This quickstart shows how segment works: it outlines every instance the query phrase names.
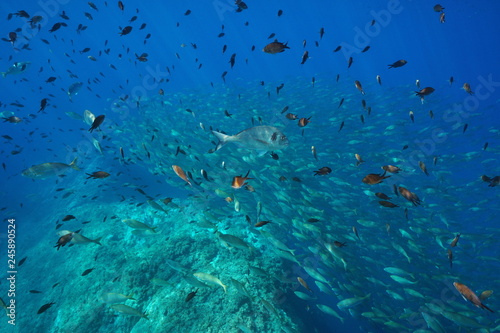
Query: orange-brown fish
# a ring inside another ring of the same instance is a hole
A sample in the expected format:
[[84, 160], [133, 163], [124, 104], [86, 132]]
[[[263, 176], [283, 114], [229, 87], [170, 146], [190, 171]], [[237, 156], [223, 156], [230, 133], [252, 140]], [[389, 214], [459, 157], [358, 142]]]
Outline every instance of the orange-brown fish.
[[381, 199], [386, 200], [390, 200], [390, 197], [383, 193], [379, 192], [378, 192], [374, 194], [376, 195], [376, 196]]
[[300, 118], [298, 122], [298, 126], [300, 127], [304, 127], [311, 122], [310, 121], [310, 120], [312, 116], [308, 118]]
[[109, 177], [110, 175], [109, 173], [102, 171], [96, 171], [98, 172], [94, 172], [91, 174], [86, 173], [87, 177], [88, 175], [87, 179], [91, 179], [89, 178], [96, 179], [101, 179]]
[[379, 201], [379, 204], [384, 207], [393, 208], [399, 207], [399, 206], [388, 201]]
[[424, 98], [424, 96], [427, 96], [431, 94], [435, 91], [435, 89], [431, 87], [427, 87], [425, 88], [424, 88], [419, 91], [415, 91], [416, 95], [420, 97], [422, 102], [423, 102]]
[[426, 167], [425, 163], [421, 161], [419, 161], [419, 166], [422, 171], [428, 176], [429, 174]]
[[356, 80], [355, 82], [355, 86], [364, 96], [365, 94], [365, 93], [362, 87], [362, 83], [361, 85], [360, 81]]
[[301, 277], [297, 277], [298, 282], [306, 289], [312, 293], [313, 292], [305, 281], [305, 279], [304, 281]]
[[357, 161], [356, 164], [356, 166], [358, 166], [363, 163], [365, 162], [359, 154], [355, 154], [355, 157]]
[[258, 222], [253, 226], [257, 227], [261, 227], [269, 223], [271, 223], [271, 221], [260, 221]]
[[480, 308], [485, 309], [491, 312], [495, 312], [483, 304], [477, 295], [469, 288], [465, 285], [461, 283], [457, 282], [454, 282], [453, 284], [457, 290], [462, 296], [464, 299], [470, 302], [475, 305], [475, 306]]
[[369, 185], [373, 185], [381, 183], [384, 179], [391, 177], [392, 176], [385, 176], [385, 172], [384, 174], [369, 174], [362, 179], [362, 182]]
[[480, 295], [480, 297], [479, 295], [480, 300], [484, 300], [488, 298], [492, 295], [493, 291], [494, 290], [485, 290], [487, 291], [483, 291]]
[[241, 176], [237, 176], [233, 177], [232, 184], [231, 186], [236, 189], [238, 189], [246, 185], [246, 180], [250, 179], [254, 179], [253, 178], [249, 178], [248, 176], [250, 172], [250, 169], [244, 177], [240, 175]]
[[314, 176], [319, 175], [326, 175], [330, 173], [331, 173], [332, 169], [328, 167], [321, 167], [323, 168], [318, 169], [320, 170], [314, 171]]
[[298, 116], [294, 114], [290, 113], [287, 113], [285, 117], [290, 120], [297, 120], [298, 118]]
[[463, 89], [468, 93], [471, 95], [475, 94], [474, 93], [471, 89], [470, 84], [468, 83], [464, 83], [463, 85]]
[[287, 49], [291, 49], [287, 46], [287, 43], [282, 43], [275, 39], [275, 41], [266, 45], [263, 49], [263, 52], [270, 54], [274, 54], [284, 52], [286, 48]]
[[57, 251], [62, 246], [64, 247], [67, 243], [71, 241], [73, 237], [73, 233], [71, 232], [60, 237], [57, 242], [55, 246], [53, 247], [57, 247]]
[[407, 189], [403, 187], [398, 187], [399, 192], [404, 198], [413, 203], [413, 205], [417, 206], [421, 204], [421, 200], [419, 198], [416, 194], [411, 192]]
[[458, 242], [461, 235], [459, 232], [459, 235], [458, 233], [452, 241], [450, 245], [452, 247], [456, 247]]
[[387, 172], [396, 174], [400, 172], [401, 171], [402, 171], [401, 169], [395, 166], [389, 165], [384, 166], [380, 167], [385, 171]]
[[191, 187], [192, 185], [182, 168], [176, 165], [172, 165], [172, 168], [177, 175], [179, 177], [189, 184]]

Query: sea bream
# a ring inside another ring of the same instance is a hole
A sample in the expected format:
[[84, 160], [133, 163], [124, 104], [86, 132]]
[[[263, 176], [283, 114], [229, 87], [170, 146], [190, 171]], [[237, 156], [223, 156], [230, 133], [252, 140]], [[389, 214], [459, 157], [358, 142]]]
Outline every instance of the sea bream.
[[68, 89], [67, 93], [70, 100], [71, 102], [73, 96], [77, 95], [81, 88], [83, 84], [82, 82], [76, 82], [72, 84], [71, 84]]
[[214, 131], [211, 132], [219, 139], [219, 143], [217, 144], [216, 151], [226, 144], [232, 142], [239, 146], [239, 147], [256, 150], [263, 152], [279, 150], [288, 147], [288, 139], [280, 130], [275, 127], [269, 126], [257, 126], [242, 131], [234, 135], [229, 135]]
[[12, 65], [12, 66], [8, 68], [6, 72], [1, 72], [2, 77], [4, 78], [8, 75], [19, 74], [24, 73], [28, 68], [31, 63], [32, 62], [17, 62]]
[[63, 173], [70, 168], [78, 171], [81, 169], [76, 165], [77, 159], [76, 157], [70, 164], [60, 163], [57, 162], [53, 163], [45, 163], [33, 166], [23, 171], [22, 170], [22, 175], [29, 178], [36, 179], [43, 179], [48, 178], [53, 176], [57, 176]]

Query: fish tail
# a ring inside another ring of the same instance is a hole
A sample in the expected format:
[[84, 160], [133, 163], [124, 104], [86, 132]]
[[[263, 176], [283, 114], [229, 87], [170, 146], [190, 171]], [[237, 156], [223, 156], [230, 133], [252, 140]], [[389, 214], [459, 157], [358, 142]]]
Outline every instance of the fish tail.
[[215, 150], [216, 151], [218, 150], [227, 143], [231, 141], [230, 140], [231, 136], [226, 134], [215, 131], [212, 131], [212, 133], [216, 136], [219, 141]]
[[99, 245], [103, 245], [100, 243], [100, 240], [103, 238], [101, 237], [98, 238], [92, 241], [95, 243]]
[[78, 171], [80, 171], [80, 168], [76, 165], [77, 159], [79, 157], [75, 157], [75, 159], [68, 165], [72, 168]]
[[493, 313], [494, 311], [493, 310], [489, 308], [485, 305], [482, 303], [481, 304], [481, 308], [485, 309]]
[[227, 285], [221, 284], [221, 285], [223, 288], [225, 293], [227, 293]]
[[157, 233], [156, 232], [157, 227], [152, 227], [151, 229], [153, 233]]

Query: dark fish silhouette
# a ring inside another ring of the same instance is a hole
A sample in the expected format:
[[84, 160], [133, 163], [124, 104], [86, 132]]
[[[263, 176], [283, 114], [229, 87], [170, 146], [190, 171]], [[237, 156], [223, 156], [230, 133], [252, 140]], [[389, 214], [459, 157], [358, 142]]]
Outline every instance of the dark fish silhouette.
[[44, 312], [50, 308], [53, 304], [57, 304], [54, 302], [50, 302], [52, 303], [48, 303], [40, 307], [40, 308], [37, 312], [37, 314], [40, 314]]
[[396, 68], [401, 67], [407, 64], [407, 61], [405, 60], [399, 60], [397, 61], [392, 64], [388, 65], [390, 70], [391, 67], [392, 68]]
[[96, 117], [88, 131], [91, 132], [93, 132], [93, 130], [99, 127], [103, 122], [105, 118], [105, 115], [98, 115], [100, 116]]
[[130, 26], [126, 26], [125, 28], [121, 29], [121, 32], [119, 34], [122, 36], [129, 34], [132, 30], [132, 27]]
[[263, 52], [267, 53], [272, 54], [280, 53], [285, 51], [285, 49], [290, 49], [287, 45], [287, 43], [281, 43], [276, 40], [273, 42], [268, 44], [263, 48]]

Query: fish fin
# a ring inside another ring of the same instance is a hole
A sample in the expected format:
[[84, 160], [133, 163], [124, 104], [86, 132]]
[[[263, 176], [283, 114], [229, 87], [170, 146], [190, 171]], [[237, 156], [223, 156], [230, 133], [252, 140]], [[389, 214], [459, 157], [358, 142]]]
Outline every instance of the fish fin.
[[479, 303], [481, 304], [481, 308], [485, 309], [493, 313], [494, 311], [493, 310], [489, 308], [485, 305], [483, 303]]
[[78, 171], [80, 171], [80, 168], [76, 165], [77, 159], [79, 157], [75, 157], [75, 159], [68, 165], [72, 168]]
[[100, 243], [100, 240], [103, 238], [101, 237], [98, 238], [92, 241], [95, 243], [99, 245], [103, 245]]
[[151, 229], [153, 233], [157, 233], [156, 232], [157, 227], [152, 227]]
[[226, 135], [226, 134], [215, 131], [212, 131], [212, 133], [216, 136], [219, 141], [215, 150], [215, 151], [219, 150], [222, 146], [231, 141], [230, 139], [231, 137], [230, 135]]

